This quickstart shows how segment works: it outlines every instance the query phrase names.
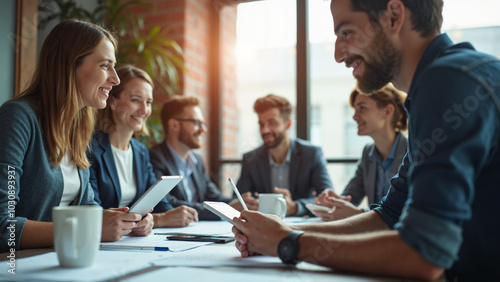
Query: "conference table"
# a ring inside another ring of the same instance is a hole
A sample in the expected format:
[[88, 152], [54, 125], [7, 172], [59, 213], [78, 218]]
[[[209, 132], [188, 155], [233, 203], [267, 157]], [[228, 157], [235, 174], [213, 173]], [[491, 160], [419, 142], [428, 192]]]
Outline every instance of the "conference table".
[[[375, 276], [370, 276], [336, 271], [332, 269], [305, 262], [301, 262], [295, 266], [289, 266], [281, 263], [280, 258], [265, 256], [255, 256], [242, 259], [233, 242], [224, 243], [192, 242], [167, 240], [166, 237], [172, 234], [206, 234], [232, 236], [231, 229], [232, 225], [224, 221], [201, 221], [182, 228], [156, 228], [149, 237], [130, 237], [126, 236], [117, 242], [109, 243], [102, 243], [95, 262], [93, 266], [81, 268], [68, 268], [60, 267], [56, 254], [52, 248], [44, 249], [31, 249], [16, 251], [14, 265], [10, 264], [8, 253], [0, 254], [3, 265], [0, 269], [0, 281], [201, 281], [205, 282], [218, 281], [251, 282], [294, 281], [334, 281], [349, 282], [372, 281], [410, 281], [412, 280]], [[299, 224], [311, 222], [317, 219], [305, 219], [297, 217], [291, 217], [284, 220], [289, 224]], [[169, 249], [168, 251], [158, 251], [150, 250], [152, 246], [162, 247], [162, 250]], [[15, 271], [8, 270], [15, 266]]]

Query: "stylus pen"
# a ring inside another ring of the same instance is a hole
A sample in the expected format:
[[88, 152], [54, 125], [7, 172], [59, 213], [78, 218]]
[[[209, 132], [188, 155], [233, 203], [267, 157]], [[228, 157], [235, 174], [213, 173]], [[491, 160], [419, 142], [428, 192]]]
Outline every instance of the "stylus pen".
[[248, 210], [248, 209], [245, 203], [238, 190], [236, 186], [232, 180], [231, 178], [228, 178], [229, 181], [232, 187], [232, 188], [240, 202], [244, 210]]

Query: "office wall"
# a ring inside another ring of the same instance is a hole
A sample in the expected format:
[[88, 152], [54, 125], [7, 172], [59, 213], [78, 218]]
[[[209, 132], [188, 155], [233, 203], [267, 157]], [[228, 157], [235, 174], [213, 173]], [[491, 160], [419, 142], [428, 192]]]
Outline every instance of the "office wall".
[[16, 0], [2, 0], [2, 9], [0, 9], [0, 63], [0, 105], [14, 96], [15, 68], [15, 45], [16, 23]]
[[[147, 2], [153, 5], [153, 9], [142, 7], [134, 7], [134, 13], [141, 15], [146, 22], [170, 29], [169, 37], [177, 41], [184, 53], [184, 62], [186, 69], [181, 76], [180, 88], [178, 94], [197, 96], [201, 101], [201, 106], [205, 119], [208, 123], [209, 132], [204, 134], [202, 148], [197, 152], [202, 155], [213, 178], [217, 178], [218, 167], [210, 167], [210, 158], [217, 158], [210, 151], [212, 141], [210, 137], [212, 132], [218, 129], [219, 123], [212, 122], [213, 109], [212, 104], [212, 99], [217, 99], [217, 95], [221, 95], [221, 119], [220, 127], [232, 126], [232, 132], [236, 132], [234, 123], [236, 114], [234, 99], [235, 70], [234, 49], [236, 37], [236, 6], [225, 4], [231, 1], [207, 0], [148, 0]], [[220, 93], [214, 93], [211, 79], [212, 55], [220, 50], [214, 50], [216, 45], [211, 36], [214, 28], [220, 28], [221, 38], [221, 63]], [[155, 91], [155, 103], [161, 104], [168, 99], [168, 95], [159, 91]], [[224, 136], [224, 143], [233, 142], [230, 149], [221, 148], [222, 151], [231, 150], [236, 147], [236, 136]], [[221, 28], [213, 26], [213, 17], [220, 17]]]
[[[53, 28], [54, 27], [56, 26], [59, 21], [57, 20], [53, 20], [42, 29], [41, 28], [38, 32], [37, 55], [39, 54], [42, 46], [45, 39]], [[98, 0], [75, 0], [76, 5], [88, 11], [92, 11], [96, 8], [98, 4]], [[49, 2], [49, 3], [45, 5], [50, 5], [51, 9], [51, 11], [58, 11], [57, 5], [54, 4]], [[40, 12], [39, 17], [40, 18], [44, 18], [48, 15], [41, 13]], [[44, 3], [39, 3], [42, 4]]]

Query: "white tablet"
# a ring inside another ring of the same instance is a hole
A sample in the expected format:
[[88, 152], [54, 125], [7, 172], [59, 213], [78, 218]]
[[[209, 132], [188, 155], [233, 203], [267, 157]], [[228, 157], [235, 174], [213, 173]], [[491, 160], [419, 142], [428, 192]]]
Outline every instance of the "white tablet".
[[128, 212], [140, 214], [142, 216], [144, 216], [162, 200], [182, 179], [182, 176], [161, 176], [131, 207]]
[[233, 223], [232, 219], [236, 217], [240, 217], [240, 212], [229, 205], [227, 203], [221, 202], [204, 201], [203, 204], [206, 208], [223, 219], [233, 224]]
[[317, 211], [330, 211], [331, 209], [331, 208], [324, 206], [317, 205], [313, 204], [307, 204], [305, 205], [307, 209], [308, 209], [312, 212]]

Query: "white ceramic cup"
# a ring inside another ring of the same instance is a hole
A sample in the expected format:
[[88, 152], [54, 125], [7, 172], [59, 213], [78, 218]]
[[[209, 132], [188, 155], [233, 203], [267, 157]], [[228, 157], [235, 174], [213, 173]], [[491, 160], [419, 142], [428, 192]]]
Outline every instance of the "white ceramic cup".
[[283, 219], [286, 215], [287, 209], [286, 202], [283, 196], [283, 194], [279, 193], [259, 193], [259, 211], [266, 214], [273, 214], [278, 216]]
[[94, 206], [68, 206], [66, 207], [53, 207], [54, 241], [55, 250], [57, 254], [60, 265], [64, 267], [85, 267], [93, 265], [100, 245], [102, 226], [102, 215], [103, 217], [102, 207]]

